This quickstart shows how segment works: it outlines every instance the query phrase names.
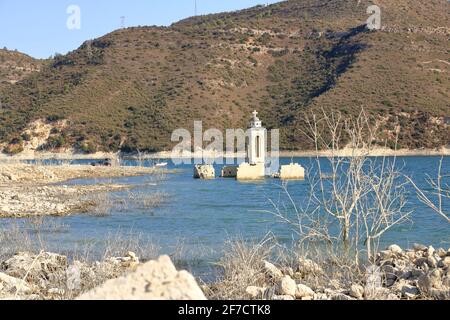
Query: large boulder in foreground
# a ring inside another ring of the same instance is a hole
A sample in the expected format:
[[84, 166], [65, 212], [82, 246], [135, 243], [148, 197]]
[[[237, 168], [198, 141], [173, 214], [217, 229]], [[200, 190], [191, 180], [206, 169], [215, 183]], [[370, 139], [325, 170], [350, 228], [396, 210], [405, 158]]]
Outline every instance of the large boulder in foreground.
[[78, 297], [77, 300], [206, 300], [205, 296], [192, 275], [186, 271], [177, 271], [174, 265], [168, 256], [162, 256], [157, 260], [148, 262], [138, 267], [135, 272], [119, 278], [107, 281], [102, 285]]

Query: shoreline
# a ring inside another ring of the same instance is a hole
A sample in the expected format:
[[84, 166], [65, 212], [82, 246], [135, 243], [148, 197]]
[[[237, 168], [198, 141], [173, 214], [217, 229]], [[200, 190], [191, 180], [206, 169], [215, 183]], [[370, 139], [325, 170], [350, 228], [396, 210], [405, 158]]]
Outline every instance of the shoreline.
[[[403, 150], [378, 149], [368, 152], [367, 156], [374, 157], [384, 157], [382, 156], [393, 157], [395, 156], [400, 157], [409, 157], [422, 156], [427, 157], [446, 156], [450, 156], [450, 148], [444, 148], [440, 150], [427, 149], [421, 150], [401, 149]], [[283, 151], [279, 153], [281, 157], [316, 157], [317, 153], [314, 151]], [[353, 151], [349, 150], [342, 150], [337, 153], [337, 156], [349, 157], [353, 156]], [[329, 157], [333, 155], [329, 152], [319, 152], [319, 157]], [[356, 152], [356, 155], [360, 155], [361, 153]]]
[[[11, 156], [4, 154], [0, 154], [0, 161], [8, 162], [21, 161], [46, 160], [54, 160], [58, 161], [69, 160], [85, 160], [120, 159], [133, 160], [140, 159], [145, 160], [172, 159], [172, 151], [163, 151], [155, 153], [143, 153], [139, 155], [135, 153], [108, 153], [102, 152], [91, 154], [80, 154], [72, 152], [50, 153], [45, 153], [37, 152], [21, 154]], [[421, 156], [425, 157], [450, 156], [450, 148], [444, 147], [440, 149], [407, 149], [393, 150], [385, 148], [377, 148], [370, 150], [353, 150], [349, 148], [336, 152], [335, 156], [344, 157], [348, 157], [364, 155], [372, 157], [395, 157], [408, 157]], [[195, 159], [208, 158], [245, 158], [244, 154], [233, 153], [227, 154], [226, 153], [208, 152], [188, 152], [179, 154], [174, 158], [181, 159], [186, 159], [191, 158]], [[279, 152], [279, 158], [304, 157], [328, 157], [332, 156], [332, 152], [328, 151], [321, 151], [317, 152], [313, 150], [304, 150], [288, 151], [284, 150]]]
[[153, 168], [131, 167], [96, 167], [75, 165], [45, 166], [22, 164], [0, 164], [0, 218], [18, 218], [44, 216], [66, 216], [79, 213], [85, 213], [91, 210], [98, 211], [107, 208], [109, 200], [106, 196], [102, 196], [109, 192], [130, 189], [130, 186], [107, 182], [90, 185], [83, 184], [77, 185], [68, 185], [64, 183], [76, 179], [96, 179], [152, 175], [161, 171]]

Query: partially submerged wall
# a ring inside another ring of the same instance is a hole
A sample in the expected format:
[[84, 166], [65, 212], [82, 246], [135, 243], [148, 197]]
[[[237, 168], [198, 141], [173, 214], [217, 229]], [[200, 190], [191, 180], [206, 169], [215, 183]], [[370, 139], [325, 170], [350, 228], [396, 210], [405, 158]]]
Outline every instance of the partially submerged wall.
[[280, 171], [279, 178], [283, 180], [301, 180], [305, 179], [305, 170], [300, 164], [296, 163], [292, 163], [288, 165], [282, 165]]
[[265, 177], [265, 165], [263, 164], [251, 165], [247, 163], [242, 163], [237, 169], [237, 179], [240, 180], [255, 180], [264, 179]]
[[211, 165], [196, 165], [194, 168], [194, 178], [197, 179], [214, 179], [215, 177], [215, 170], [213, 166]]
[[238, 167], [236, 166], [224, 166], [222, 169], [221, 177], [226, 178], [236, 178], [237, 176]]

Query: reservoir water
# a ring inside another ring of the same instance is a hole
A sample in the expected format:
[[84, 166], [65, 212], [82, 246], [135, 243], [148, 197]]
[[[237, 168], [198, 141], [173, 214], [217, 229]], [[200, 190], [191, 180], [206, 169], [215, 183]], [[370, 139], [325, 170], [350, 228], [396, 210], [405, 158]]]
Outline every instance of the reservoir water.
[[[66, 217], [45, 217], [45, 223], [65, 225], [61, 231], [45, 233], [46, 250], [68, 251], [91, 242], [94, 249], [109, 241], [119, 235], [123, 240], [130, 236], [138, 235], [155, 243], [160, 249], [159, 253], [178, 255], [184, 258], [178, 262], [193, 271], [200, 273], [212, 266], [223, 253], [225, 241], [238, 237], [250, 241], [258, 241], [271, 231], [281, 243], [291, 243], [294, 236], [292, 227], [282, 223], [271, 214], [265, 211], [273, 209], [271, 201], [289, 209], [290, 204], [285, 192], [281, 189], [279, 180], [269, 179], [263, 181], [246, 183], [231, 179], [197, 180], [192, 179], [193, 165], [174, 166], [170, 161], [167, 169], [177, 169], [175, 173], [168, 174], [161, 181], [148, 177], [137, 177], [112, 179], [113, 182], [132, 185], [132, 191], [140, 194], [161, 192], [165, 194], [164, 204], [152, 209], [132, 206], [126, 209], [113, 207], [110, 215], [102, 216], [83, 214]], [[417, 242], [445, 248], [450, 247], [450, 224], [419, 201], [413, 188], [408, 186], [406, 192], [408, 203], [405, 209], [413, 211], [410, 221], [394, 227], [382, 239], [383, 245], [396, 243], [406, 248]], [[440, 157], [401, 157], [396, 159], [403, 173], [412, 177], [418, 186], [426, 190], [430, 189], [425, 182], [426, 174], [435, 177], [438, 171]], [[309, 188], [307, 180], [289, 182], [287, 187], [290, 194], [298, 206], [302, 206], [306, 200]], [[26, 227], [26, 219], [1, 219], [0, 226], [5, 226], [14, 222]], [[308, 168], [312, 166], [313, 159], [296, 157], [295, 161]], [[443, 174], [450, 174], [450, 157], [445, 157], [443, 163]], [[103, 182], [99, 180], [71, 181], [65, 184], [86, 184]], [[127, 198], [127, 192], [116, 192], [111, 195], [115, 199]], [[448, 200], [444, 204], [444, 210], [450, 212], [450, 204]], [[292, 159], [281, 159], [281, 163], [289, 163]], [[137, 165], [132, 160], [126, 165]], [[145, 165], [151, 165], [150, 161]]]

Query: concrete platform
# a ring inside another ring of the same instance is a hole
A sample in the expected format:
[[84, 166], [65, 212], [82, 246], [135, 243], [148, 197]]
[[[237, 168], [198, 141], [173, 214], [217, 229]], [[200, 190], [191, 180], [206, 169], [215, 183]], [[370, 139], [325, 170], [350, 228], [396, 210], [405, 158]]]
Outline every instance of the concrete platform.
[[305, 178], [305, 170], [300, 164], [296, 163], [292, 163], [288, 165], [282, 165], [280, 170], [279, 177], [282, 180], [304, 180]]
[[214, 179], [215, 177], [215, 170], [213, 166], [211, 165], [196, 165], [194, 168], [194, 178], [197, 179]]
[[236, 178], [237, 176], [238, 167], [236, 166], [224, 166], [222, 169], [221, 177], [224, 178]]
[[262, 164], [251, 165], [247, 163], [242, 163], [237, 169], [237, 180], [260, 180], [265, 178], [265, 166], [266, 165]]

